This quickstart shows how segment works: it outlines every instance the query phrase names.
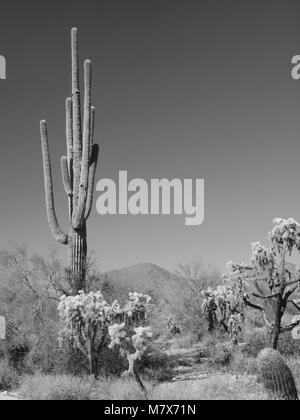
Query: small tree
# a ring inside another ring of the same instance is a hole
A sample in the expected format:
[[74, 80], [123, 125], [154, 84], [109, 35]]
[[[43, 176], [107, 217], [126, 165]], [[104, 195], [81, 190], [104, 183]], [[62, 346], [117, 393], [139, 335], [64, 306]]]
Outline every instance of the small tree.
[[[174, 304], [172, 301], [172, 311], [175, 316], [175, 322], [179, 322], [183, 329], [195, 333], [200, 337], [203, 331], [202, 329], [203, 323], [203, 292], [206, 290], [210, 290], [215, 288], [222, 283], [222, 278], [219, 272], [211, 266], [205, 266], [199, 259], [186, 264], [179, 264], [174, 274], [182, 280], [182, 287], [178, 301]], [[212, 324], [214, 322], [211, 318], [209, 328], [211, 332], [213, 328]], [[211, 312], [209, 312], [204, 315], [207, 315]]]
[[52, 365], [51, 354], [55, 346], [58, 329], [57, 301], [59, 303], [59, 295], [69, 287], [64, 280], [63, 269], [53, 253], [46, 258], [31, 252], [26, 246], [11, 242], [6, 245], [4, 249], [0, 249], [0, 314], [6, 318], [7, 328], [6, 342], [1, 344], [0, 349], [5, 347], [10, 359], [16, 367], [21, 367], [26, 358], [26, 363], [33, 363], [40, 368], [47, 370]]
[[[258, 242], [252, 243], [252, 257], [249, 265], [229, 262], [230, 272], [225, 275], [225, 280], [235, 285], [240, 291], [240, 295], [244, 305], [261, 311], [264, 320], [270, 332], [272, 349], [277, 349], [278, 343], [279, 335], [284, 332], [293, 330], [300, 322], [299, 316], [289, 324], [282, 326], [282, 319], [288, 304], [292, 305], [300, 312], [300, 307], [296, 301], [292, 299], [292, 295], [296, 290], [300, 283], [300, 279], [299, 272], [293, 273], [287, 267], [287, 257], [291, 255], [293, 251], [300, 251], [300, 226], [293, 218], [286, 219], [274, 219], [275, 226], [270, 233], [271, 246], [268, 248]], [[271, 319], [267, 315], [264, 304], [259, 304], [252, 300], [253, 297], [264, 302], [272, 302], [273, 313]], [[253, 285], [257, 292], [253, 292]]]

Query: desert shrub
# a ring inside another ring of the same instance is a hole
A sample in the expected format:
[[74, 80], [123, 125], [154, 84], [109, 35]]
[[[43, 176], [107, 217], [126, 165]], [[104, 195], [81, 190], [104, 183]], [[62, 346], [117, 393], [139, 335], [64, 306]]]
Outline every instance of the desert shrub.
[[258, 328], [265, 328], [265, 323], [261, 313], [251, 308], [245, 308], [245, 323], [249, 329]]
[[[145, 397], [135, 382], [126, 379], [110, 380], [96, 380], [90, 376], [75, 377], [70, 375], [51, 375], [35, 374], [37, 375], [24, 377], [20, 388], [19, 392], [26, 400], [103, 400], [118, 399], [122, 400], [135, 399], [144, 399]], [[147, 387], [151, 392], [151, 384], [146, 383]]]
[[230, 343], [218, 343], [216, 344], [211, 346], [208, 350], [208, 356], [210, 359], [210, 363], [217, 366], [227, 366], [230, 362], [235, 352], [236, 351], [235, 346]]
[[19, 331], [18, 327], [16, 323], [7, 318], [6, 320], [7, 324], [6, 329], [7, 330], [5, 343], [0, 346], [0, 357], [7, 358], [10, 365], [19, 373], [23, 372], [24, 364], [25, 360], [30, 350], [30, 345], [28, 340], [25, 334]]
[[266, 393], [261, 384], [257, 384], [255, 378], [245, 376], [239, 377], [230, 374], [220, 375], [214, 374], [200, 381], [190, 381], [187, 387], [186, 382], [168, 383], [161, 384], [154, 388], [152, 393], [150, 394], [149, 399], [166, 400], [264, 400], [268, 398]]
[[207, 330], [207, 326], [201, 304], [202, 300], [203, 300], [202, 291], [209, 287], [214, 288], [223, 282], [220, 273], [214, 267], [206, 266], [199, 260], [195, 260], [185, 264], [179, 264], [175, 272], [176, 276], [181, 279], [181, 285], [178, 296], [172, 296], [172, 301], [170, 298], [170, 311], [174, 319], [180, 326], [183, 332], [188, 331], [196, 335], [200, 340]]
[[19, 377], [15, 369], [10, 366], [7, 360], [1, 360], [0, 363], [0, 389], [1, 391], [13, 389], [14, 388], [18, 385], [19, 381]]
[[268, 346], [269, 342], [266, 332], [264, 329], [260, 329], [262, 330], [257, 330], [250, 333], [245, 337], [246, 343], [243, 347], [242, 350], [243, 353], [249, 356], [256, 357], [262, 349]]
[[293, 356], [299, 356], [300, 354], [300, 340], [294, 340], [292, 337], [290, 332], [284, 332], [286, 333], [282, 333], [279, 337], [278, 346], [278, 350], [282, 355], [290, 357]]
[[239, 350], [237, 350], [233, 353], [232, 357], [230, 361], [229, 368], [230, 372], [232, 372], [238, 374], [256, 375], [258, 371], [257, 367], [256, 358], [257, 357], [247, 355]]
[[100, 362], [99, 372], [99, 376], [112, 377], [117, 377], [121, 376], [124, 371], [128, 368], [128, 363], [126, 358], [122, 357], [118, 348], [114, 348], [104, 347], [101, 352], [101, 354], [99, 358]]
[[227, 343], [228, 345], [228, 335], [223, 328], [218, 328], [211, 332], [207, 332], [202, 335], [200, 343], [205, 353], [207, 353], [207, 357], [209, 357], [209, 352], [211, 348], [216, 346], [219, 343]]
[[9, 361], [13, 368], [20, 373], [24, 370], [24, 364], [27, 356], [29, 352], [29, 346], [25, 344], [18, 344], [20, 345], [13, 346], [9, 348], [7, 355]]
[[52, 363], [51, 369], [45, 369], [39, 370], [45, 374], [71, 374], [77, 376], [84, 375], [88, 374], [88, 365], [87, 361], [82, 352], [77, 349], [74, 349], [71, 343], [64, 343], [64, 345], [60, 348], [55, 347], [55, 348], [51, 355]]
[[26, 376], [23, 380], [19, 392], [25, 399], [36, 400], [88, 400], [93, 399], [94, 380], [87, 377], [76, 377], [68, 375], [53, 376], [40, 374], [37, 374], [33, 376]]
[[[106, 389], [106, 393], [101, 396], [103, 398], [94, 398], [96, 399], [119, 400], [144, 400], [147, 396], [151, 395], [153, 390], [154, 384], [149, 381], [143, 381], [147, 391], [147, 394], [143, 393], [134, 380], [125, 377], [115, 380], [104, 381], [101, 386]], [[99, 396], [99, 390], [98, 393]]]
[[170, 379], [171, 375], [171, 361], [169, 357], [163, 352], [157, 349], [152, 348], [149, 352], [143, 355], [139, 363], [140, 365], [139, 370], [143, 377], [151, 381], [161, 381]]
[[177, 336], [172, 345], [172, 349], [176, 349], [189, 348], [191, 347], [198, 342], [199, 342], [198, 336], [197, 335], [192, 333], [187, 333], [189, 334], [181, 335]]
[[[287, 357], [289, 358], [285, 358], [288, 365], [294, 377], [298, 391], [299, 393], [300, 391], [300, 361], [299, 357]], [[300, 398], [300, 393], [299, 396]]]

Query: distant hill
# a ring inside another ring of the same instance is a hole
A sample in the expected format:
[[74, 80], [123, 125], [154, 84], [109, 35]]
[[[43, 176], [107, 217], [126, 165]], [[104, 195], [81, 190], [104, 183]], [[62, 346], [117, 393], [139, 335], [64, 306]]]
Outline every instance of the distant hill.
[[127, 267], [122, 269], [109, 271], [106, 274], [111, 281], [116, 282], [120, 285], [128, 285], [141, 288], [145, 290], [149, 288], [152, 289], [156, 289], [164, 284], [178, 282], [180, 279], [169, 271], [158, 266], [154, 264], [148, 263], [141, 263], [133, 266]]
[[148, 263], [142, 263], [125, 268], [116, 270], [112, 270], [102, 274], [100, 279], [96, 282], [95, 286], [99, 289], [100, 288], [106, 293], [116, 298], [120, 298], [120, 296], [128, 295], [128, 292], [133, 291], [150, 294], [159, 302], [169, 302], [172, 297], [178, 296], [182, 287], [182, 280], [171, 272], [154, 264]]

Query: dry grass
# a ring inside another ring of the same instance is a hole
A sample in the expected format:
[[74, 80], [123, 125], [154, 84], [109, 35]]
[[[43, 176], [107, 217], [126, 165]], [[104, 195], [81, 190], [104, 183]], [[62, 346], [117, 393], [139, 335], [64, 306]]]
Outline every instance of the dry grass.
[[[54, 376], [37, 374], [39, 375], [25, 377], [21, 386], [19, 392], [25, 399], [32, 400], [132, 400], [141, 400], [145, 398], [135, 382], [123, 379], [111, 380], [101, 380], [95, 381], [88, 377], [75, 377], [67, 375]], [[206, 379], [191, 381], [186, 381], [170, 383], [163, 383], [156, 386], [150, 383], [146, 383], [149, 400], [189, 400], [193, 399], [198, 400], [255, 400], [266, 399], [267, 396], [262, 387], [256, 383], [255, 378], [249, 376], [219, 375], [215, 374]]]
[[11, 367], [7, 361], [8, 360], [1, 360], [0, 363], [0, 391], [5, 391], [13, 389], [18, 385], [19, 378], [17, 372]]
[[288, 365], [291, 370], [295, 380], [296, 386], [298, 391], [298, 395], [300, 395], [300, 359], [298, 358], [287, 358], [286, 360]]
[[[132, 400], [136, 399], [140, 400], [145, 398], [135, 382], [127, 379], [107, 380], [100, 380], [96, 381], [90, 377], [76, 377], [69, 375], [49, 375], [35, 374], [37, 375], [24, 377], [21, 386], [18, 391], [19, 395], [28, 400]], [[146, 383], [147, 389], [152, 390], [151, 383]]]
[[162, 384], [156, 387], [150, 397], [150, 399], [167, 400], [177, 399], [180, 400], [262, 400], [267, 399], [267, 395], [261, 385], [257, 384], [255, 378], [248, 376], [240, 377], [232, 375], [221, 375], [215, 374], [206, 379], [191, 381], [185, 381], [173, 383], [168, 383]]

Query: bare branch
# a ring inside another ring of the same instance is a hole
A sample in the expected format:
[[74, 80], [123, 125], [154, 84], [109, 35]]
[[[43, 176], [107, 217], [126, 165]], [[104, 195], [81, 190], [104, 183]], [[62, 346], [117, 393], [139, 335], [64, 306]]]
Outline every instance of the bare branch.
[[300, 278], [298, 279], [287, 282], [286, 283], [286, 287], [300, 282]]
[[277, 293], [272, 293], [274, 294], [264, 296], [256, 294], [257, 293], [252, 293], [253, 296], [261, 299], [270, 299], [278, 296], [279, 295], [278, 291]]
[[286, 292], [284, 298], [283, 298], [286, 303], [288, 299], [297, 289], [299, 287], [297, 286], [291, 289]]
[[264, 308], [263, 308], [260, 306], [251, 302], [245, 297], [243, 297], [243, 300], [246, 305], [254, 309], [260, 310], [262, 313], [263, 318], [266, 325], [270, 330], [272, 327], [272, 325], [267, 318], [266, 315]]
[[300, 311], [300, 306], [293, 300], [287, 300], [286, 303], [291, 303], [296, 309]]
[[300, 320], [296, 321], [295, 322], [284, 327], [281, 327], [280, 329], [280, 333], [286, 332], [291, 330], [296, 327], [296, 326], [300, 324]]

